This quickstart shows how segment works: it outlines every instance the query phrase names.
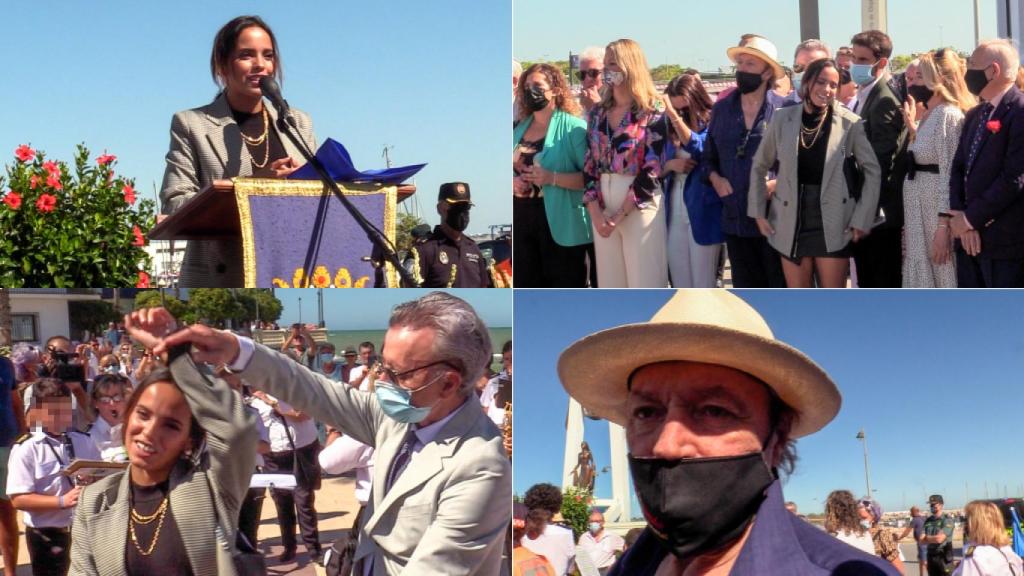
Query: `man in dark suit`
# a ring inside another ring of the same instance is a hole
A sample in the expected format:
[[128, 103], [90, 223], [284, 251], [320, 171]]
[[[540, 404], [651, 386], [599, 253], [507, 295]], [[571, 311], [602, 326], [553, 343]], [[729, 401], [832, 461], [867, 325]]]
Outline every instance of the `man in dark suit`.
[[903, 180], [902, 160], [906, 150], [906, 132], [901, 111], [901, 101], [888, 84], [890, 77], [888, 66], [892, 51], [892, 42], [886, 34], [875, 29], [856, 34], [851, 40], [853, 55], [850, 73], [858, 89], [853, 111], [863, 118], [866, 134], [881, 166], [881, 187], [879, 207], [884, 213], [885, 221], [872, 229], [870, 234], [854, 245], [858, 286], [863, 287], [900, 287], [902, 283], [902, 256], [901, 237], [903, 222], [902, 184]]
[[993, 40], [981, 44], [973, 53], [965, 79], [969, 90], [980, 98], [980, 104], [968, 112], [950, 174], [950, 212], [948, 223], [957, 242], [957, 278], [959, 287], [1024, 287], [1024, 200], [1020, 197], [1024, 183], [1024, 94], [1013, 85], [1020, 59], [1015, 49], [1007, 40]]

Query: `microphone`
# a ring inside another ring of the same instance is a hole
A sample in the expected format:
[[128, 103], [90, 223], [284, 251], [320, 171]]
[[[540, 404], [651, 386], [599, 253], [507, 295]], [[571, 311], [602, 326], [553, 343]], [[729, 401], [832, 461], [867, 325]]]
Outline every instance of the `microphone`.
[[261, 77], [259, 83], [263, 96], [270, 101], [278, 112], [279, 117], [284, 118], [290, 126], [296, 127], [295, 121], [290, 112], [289, 106], [286, 100], [282, 97], [279, 84], [271, 75], [266, 75]]

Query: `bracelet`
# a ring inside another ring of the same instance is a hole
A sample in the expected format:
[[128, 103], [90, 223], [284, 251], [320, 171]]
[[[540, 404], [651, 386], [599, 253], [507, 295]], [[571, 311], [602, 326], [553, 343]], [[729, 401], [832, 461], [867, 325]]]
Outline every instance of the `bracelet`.
[[558, 173], [556, 172], [552, 172], [552, 176], [553, 180], [552, 184], [557, 187], [558, 186], [557, 181], [557, 177]]
[[62, 494], [58, 495], [58, 506], [61, 510], [65, 508], [64, 501], [64, 496], [65, 495]]
[[938, 224], [938, 228], [949, 228], [949, 225], [945, 224]]

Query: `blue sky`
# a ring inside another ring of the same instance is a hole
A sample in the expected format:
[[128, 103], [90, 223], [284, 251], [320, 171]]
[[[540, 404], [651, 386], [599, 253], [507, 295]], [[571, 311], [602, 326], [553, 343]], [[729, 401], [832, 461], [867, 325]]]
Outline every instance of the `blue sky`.
[[[425, 289], [403, 289], [399, 290], [323, 290], [325, 325], [333, 330], [385, 329], [387, 322], [391, 310], [395, 305], [412, 300], [432, 291]], [[512, 290], [461, 289], [450, 292], [470, 303], [489, 327], [512, 327]], [[317, 323], [317, 306], [316, 289], [276, 289], [275, 293], [285, 306], [278, 324], [285, 327], [299, 320], [299, 298], [301, 298], [301, 318], [304, 323]]]
[[[513, 35], [513, 56], [527, 60], [566, 60], [569, 51], [578, 52], [590, 45], [603, 46], [618, 38], [632, 38], [641, 44], [651, 68], [665, 63], [696, 67], [706, 72], [731, 64], [724, 52], [736, 43], [740, 35], [749, 32], [764, 35], [778, 46], [781, 60], [790, 65], [793, 51], [799, 40], [799, 1], [767, 2], [760, 0], [732, 0], [725, 2], [681, 2], [674, 0], [655, 0], [643, 2], [640, 8], [624, 10], [621, 2], [590, 0], [586, 2], [547, 2], [543, 0], [515, 0], [513, 12], [515, 27]], [[890, 0], [888, 4], [888, 31], [894, 41], [894, 54], [906, 54], [933, 49], [940, 45], [952, 46], [969, 51], [973, 46], [973, 2], [966, 0], [932, 0], [924, 3], [905, 0]], [[861, 31], [861, 2], [819, 0], [820, 37], [834, 48], [847, 44], [854, 34]], [[996, 1], [983, 0], [981, 8], [981, 38], [996, 36]]]
[[[862, 427], [868, 438], [872, 490], [887, 511], [923, 504], [928, 493], [943, 493], [948, 506], [962, 506], [968, 493], [971, 498], [1001, 495], [1024, 496], [1024, 466], [1019, 457], [1020, 399], [1024, 382], [1024, 336], [1019, 311], [1024, 309], [1024, 291], [810, 291], [756, 290], [735, 292], [761, 313], [778, 338], [805, 352], [831, 375], [844, 396], [840, 413], [823, 431], [799, 440], [797, 472], [784, 484], [784, 493], [804, 512], [818, 512], [829, 491], [842, 488], [865, 494], [863, 448], [855, 436]], [[567, 396], [554, 371], [559, 353], [575, 340], [596, 330], [649, 319], [672, 295], [670, 290], [588, 291], [517, 290], [515, 296], [516, 353], [514, 489], [519, 495], [536, 482], [561, 482]], [[593, 448], [598, 470], [609, 463], [607, 422], [587, 420], [584, 435]], [[599, 475], [596, 490], [598, 497], [610, 497], [610, 475]]]
[[118, 156], [118, 172], [135, 178], [139, 194], [149, 199], [162, 180], [173, 112], [210, 103], [217, 91], [208, 71], [214, 33], [228, 20], [242, 14], [259, 14], [275, 30], [286, 75], [281, 89], [291, 105], [311, 114], [319, 143], [329, 136], [345, 144], [358, 168], [384, 168], [383, 146], [393, 146], [390, 154], [395, 165], [429, 163], [416, 177], [420, 213], [433, 225], [439, 220], [435, 209], [438, 186], [445, 181], [469, 181], [475, 205], [469, 232], [485, 232], [489, 224], [511, 223], [510, 197], [507, 193], [507, 141], [510, 118], [508, 75], [511, 38], [511, 2], [475, 2], [471, 0], [360, 2], [307, 1], [291, 3], [247, 0], [153, 2], [89, 1], [5, 2], [0, 48], [6, 59], [1, 104], [0, 163], [12, 163], [14, 148], [24, 142], [46, 151], [51, 158], [71, 160], [76, 143], [85, 142], [96, 156], [106, 150]]

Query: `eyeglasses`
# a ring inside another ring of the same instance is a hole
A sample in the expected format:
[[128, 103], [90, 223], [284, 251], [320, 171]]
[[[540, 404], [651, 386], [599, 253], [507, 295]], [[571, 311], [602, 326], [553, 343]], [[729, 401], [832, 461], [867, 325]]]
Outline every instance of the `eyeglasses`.
[[454, 370], [458, 371], [459, 369], [447, 360], [440, 360], [419, 367], [407, 370], [401, 372], [397, 372], [392, 369], [387, 367], [382, 364], [379, 365], [385, 377], [392, 383], [398, 385], [409, 375], [416, 372], [438, 365], [442, 364], [446, 365]]
[[101, 396], [97, 397], [97, 402], [100, 404], [111, 404], [120, 402], [124, 401], [124, 397], [121, 395], [117, 395], [113, 396]]
[[587, 78], [595, 79], [601, 75], [602, 71], [603, 70], [596, 68], [592, 69], [576, 71], [576, 75], [578, 80], [582, 81]]

